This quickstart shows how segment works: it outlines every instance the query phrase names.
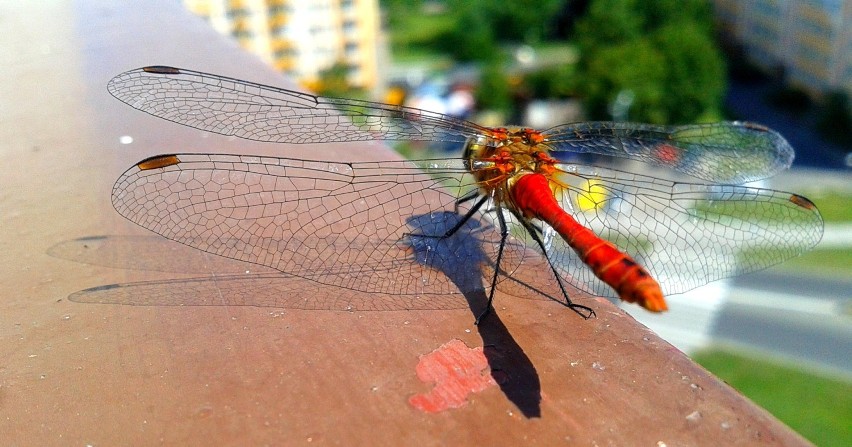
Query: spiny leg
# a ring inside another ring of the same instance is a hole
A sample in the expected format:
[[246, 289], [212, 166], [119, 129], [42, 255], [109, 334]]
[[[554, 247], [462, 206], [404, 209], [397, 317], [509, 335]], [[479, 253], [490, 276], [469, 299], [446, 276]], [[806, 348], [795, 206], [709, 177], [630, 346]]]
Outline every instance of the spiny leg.
[[[450, 237], [463, 227], [482, 206], [487, 201], [488, 197], [483, 195], [480, 200], [451, 228], [442, 235], [431, 235], [411, 233], [407, 233], [404, 235], [411, 237], [418, 237], [440, 239], [445, 239]], [[463, 201], [468, 201], [478, 196], [478, 194], [470, 195], [471, 194], [462, 198], [457, 204]]]
[[[492, 306], [496, 285], [506, 241], [509, 233], [508, 226], [505, 220], [502, 207], [498, 204], [496, 207], [496, 211], [498, 219], [501, 238], [494, 270], [491, 283], [491, 287], [486, 307], [476, 319], [474, 324], [478, 326], [482, 319], [492, 310]], [[481, 206], [481, 202], [477, 206]]]
[[455, 201], [455, 210], [458, 214], [459, 209], [459, 205], [469, 201], [475, 199], [482, 194], [477, 190], [471, 190], [463, 196], [459, 198]]
[[569, 297], [563, 283], [563, 280], [548, 256], [545, 246], [540, 236], [542, 231], [539, 227], [535, 226], [526, 219], [524, 219], [513, 210], [512, 212], [541, 249], [543, 255], [547, 261], [557, 282], [565, 300], [566, 306], [586, 320], [596, 315], [594, 310], [587, 306], [574, 303]]

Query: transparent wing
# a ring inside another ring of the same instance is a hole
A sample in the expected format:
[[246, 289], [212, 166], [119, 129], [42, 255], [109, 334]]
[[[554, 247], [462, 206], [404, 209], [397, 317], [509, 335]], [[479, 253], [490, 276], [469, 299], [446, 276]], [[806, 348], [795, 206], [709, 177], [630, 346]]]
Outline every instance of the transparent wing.
[[[135, 108], [164, 119], [205, 131], [265, 142], [306, 143], [393, 140], [464, 142], [469, 137], [492, 134], [492, 129], [450, 116], [413, 108], [358, 100], [328, 98], [190, 70], [159, 66], [152, 66], [129, 71], [113, 78], [108, 84], [108, 91], [118, 99]], [[753, 123], [735, 122], [669, 127], [635, 123], [589, 122], [560, 125], [543, 132], [548, 146], [555, 151], [596, 154], [625, 158], [668, 167], [705, 180], [737, 184], [768, 177], [790, 166], [795, 152], [777, 132]]]
[[[476, 186], [461, 160], [389, 161], [378, 163], [334, 163], [251, 156], [182, 154], [153, 157], [134, 165], [116, 181], [111, 198], [115, 209], [127, 219], [162, 236], [213, 254], [259, 264], [321, 283], [364, 292], [417, 296], [482, 290], [493, 275], [500, 234], [486, 221], [474, 216], [450, 237], [438, 238], [459, 222], [466, 210], [456, 210], [456, 199]], [[510, 242], [501, 269], [509, 273], [520, 263], [525, 251], [518, 243]]]
[[108, 90], [114, 97], [135, 108], [161, 118], [201, 130], [258, 141], [289, 143], [314, 143], [383, 140], [403, 140], [464, 142], [468, 136], [487, 133], [488, 129], [466, 121], [441, 114], [417, 109], [358, 100], [325, 98], [301, 92], [268, 86], [226, 77], [171, 67], [153, 66], [129, 71], [115, 77], [108, 84]]
[[794, 156], [794, 150], [781, 135], [763, 126], [746, 122], [731, 122], [678, 126], [658, 126], [646, 124], [611, 122], [589, 122], [562, 125], [543, 131], [547, 144], [556, 152], [563, 151], [619, 157], [667, 167], [701, 179], [715, 182], [739, 184], [768, 177], [791, 166]]
[[[564, 164], [552, 178], [561, 205], [580, 223], [614, 244], [644, 266], [660, 284], [665, 295], [682, 293], [712, 281], [766, 268], [802, 254], [817, 244], [822, 237], [823, 221], [815, 206], [808, 199], [791, 193], [741, 186], [680, 183], [611, 169]], [[615, 296], [612, 288], [599, 281], [561, 238], [555, 237], [550, 244], [548, 257], [578, 288], [598, 295]]]
[[[420, 297], [484, 289], [493, 275], [500, 234], [491, 223], [493, 212], [473, 217], [450, 237], [439, 237], [459, 222], [468, 209], [456, 209], [456, 201], [477, 186], [461, 160], [388, 161], [375, 163], [331, 163], [264, 157], [183, 154], [153, 157], [127, 170], [114, 185], [112, 200], [117, 211], [130, 220], [165, 237], [213, 254], [263, 265], [317, 282], [363, 292]], [[659, 281], [665, 294], [680, 293], [718, 279], [762, 269], [799, 255], [814, 246], [822, 236], [822, 219], [813, 204], [799, 195], [757, 188], [673, 182], [627, 172], [590, 166], [562, 164], [552, 178], [561, 205], [581, 223], [635, 258]], [[612, 289], [598, 280], [561, 238], [547, 239], [547, 256], [570, 284], [596, 295], [613, 296]], [[509, 212], [505, 218], [515, 226], [504, 253], [500, 278], [511, 275], [523, 261], [530, 239]], [[397, 302], [391, 308], [424, 308], [433, 304], [413, 301], [404, 306]], [[381, 299], [359, 308], [382, 308]]]

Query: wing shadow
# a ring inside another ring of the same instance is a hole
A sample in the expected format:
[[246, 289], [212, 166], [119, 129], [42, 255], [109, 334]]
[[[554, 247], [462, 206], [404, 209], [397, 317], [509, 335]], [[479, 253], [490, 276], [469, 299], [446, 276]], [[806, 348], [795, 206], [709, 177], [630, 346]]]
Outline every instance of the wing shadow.
[[[201, 276], [191, 278], [133, 282], [97, 286], [72, 293], [68, 298], [76, 303], [113, 304], [136, 306], [245, 306], [308, 310], [362, 311], [405, 310], [440, 310], [469, 308], [474, 318], [483, 311], [488, 300], [481, 279], [493, 272], [493, 264], [480, 248], [481, 241], [468, 230], [466, 236], [441, 239], [410, 237], [408, 242], [415, 262], [426, 263], [451, 279], [462, 294], [418, 296], [416, 300], [404, 296], [361, 292], [322, 284], [305, 277], [286, 274], [266, 267], [213, 255], [157, 236], [124, 236], [108, 235], [84, 237], [59, 243], [48, 249], [47, 255], [80, 263], [123, 269], [154, 271]], [[477, 328], [481, 337], [492, 374], [504, 393], [527, 418], [540, 417], [540, 382], [537, 372], [526, 354], [509, 332], [496, 312], [492, 312]], [[413, 226], [422, 230], [432, 225], [435, 230], [454, 224], [461, 216], [454, 213], [444, 213], [439, 215], [411, 217], [421, 221]], [[480, 225], [472, 219], [470, 225]]]
[[418, 310], [448, 310], [466, 308], [466, 303], [461, 294], [449, 295], [407, 296], [361, 292], [319, 283], [306, 276], [291, 275], [266, 267], [209, 254], [158, 236], [131, 236], [99, 235], [64, 241], [49, 248], [47, 252], [50, 256], [81, 263], [121, 269], [154, 271], [181, 274], [203, 275], [198, 277], [112, 284], [89, 288], [68, 295], [70, 301], [81, 303], [113, 304], [143, 306], [250, 306], [306, 310], [367, 311]]

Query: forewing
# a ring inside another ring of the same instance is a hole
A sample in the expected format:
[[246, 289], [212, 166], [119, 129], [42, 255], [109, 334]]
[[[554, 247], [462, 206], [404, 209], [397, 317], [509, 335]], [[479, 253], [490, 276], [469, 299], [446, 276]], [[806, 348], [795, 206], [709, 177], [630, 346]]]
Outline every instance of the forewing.
[[[474, 215], [449, 237], [441, 237], [464, 217], [465, 207], [456, 210], [456, 198], [476, 187], [460, 160], [410, 161], [387, 161], [379, 163], [336, 163], [249, 156], [182, 154], [153, 157], [137, 164], [122, 175], [113, 187], [112, 201], [117, 211], [133, 222], [163, 236], [213, 254], [259, 264], [322, 283], [359, 291], [397, 295], [447, 294], [483, 289], [483, 276], [490, 279], [500, 234], [486, 221]], [[512, 269], [510, 262], [503, 267]]]
[[[630, 255], [647, 269], [660, 284], [665, 294], [681, 293], [716, 280], [766, 268], [802, 254], [817, 244], [822, 237], [823, 221], [816, 207], [804, 197], [789, 193], [743, 186], [729, 186], [674, 182], [616, 170], [577, 165], [560, 165], [560, 172], [553, 177], [560, 203], [577, 221]], [[551, 243], [549, 257], [577, 287], [592, 293], [614, 297], [613, 289], [599, 281], [564, 241], [557, 237]]]
[[714, 182], [738, 184], [769, 177], [790, 166], [794, 157], [794, 150], [780, 134], [763, 126], [746, 122], [731, 122], [678, 126], [660, 126], [645, 124], [614, 122], [589, 122], [561, 125], [543, 132], [547, 144], [555, 151], [596, 154], [630, 159], [670, 168], [698, 178]]
[[440, 114], [412, 108], [357, 100], [325, 98], [301, 92], [268, 86], [226, 77], [170, 67], [153, 66], [129, 71], [114, 77], [108, 84], [108, 91], [116, 98], [137, 109], [167, 120], [205, 131], [265, 142], [298, 143], [314, 143], [383, 140], [402, 140], [464, 142], [468, 136], [482, 133], [485, 129], [472, 123]]

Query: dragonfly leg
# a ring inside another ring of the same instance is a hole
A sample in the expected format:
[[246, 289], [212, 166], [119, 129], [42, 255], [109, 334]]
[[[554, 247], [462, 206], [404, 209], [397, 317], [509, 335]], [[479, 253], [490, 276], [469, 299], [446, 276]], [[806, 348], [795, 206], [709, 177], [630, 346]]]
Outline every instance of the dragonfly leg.
[[547, 251], [541, 237], [542, 229], [534, 225], [527, 220], [522, 218], [516, 214], [516, 216], [540, 248], [548, 263], [557, 282], [565, 300], [565, 305], [570, 309], [585, 319], [588, 319], [596, 315], [592, 308], [572, 302], [568, 295], [561, 277], [548, 256]]
[[[481, 207], [487, 202], [487, 196], [482, 196], [480, 200], [474, 204], [474, 206], [463, 216], [461, 220], [444, 234], [441, 238], [447, 238], [451, 236], [463, 226], [464, 226], [471, 217], [478, 212]], [[456, 210], [458, 210], [458, 204], [471, 200], [479, 196], [477, 194], [470, 194], [456, 202]]]
[[[508, 226], [506, 223], [502, 208], [498, 205], [496, 210], [499, 224], [501, 238], [494, 270], [491, 282], [491, 287], [486, 307], [476, 319], [474, 325], [478, 325], [485, 316], [489, 314], [493, 307], [492, 305], [498, 276], [500, 271], [500, 266], [507, 238], [509, 233]], [[481, 200], [474, 208], [478, 208], [485, 200]]]
[[[442, 235], [431, 235], [411, 233], [406, 233], [405, 236], [426, 238], [443, 239], [449, 238], [453, 235], [467, 223], [474, 214], [476, 214], [487, 200], [487, 196], [483, 196], [453, 227], [449, 229]], [[459, 200], [463, 201], [467, 201], [478, 196], [474, 194], [471, 198], [467, 196]]]
[[469, 201], [475, 199], [480, 196], [480, 192], [477, 190], [472, 190], [455, 201], [455, 210], [458, 214], [459, 209], [459, 205]]

